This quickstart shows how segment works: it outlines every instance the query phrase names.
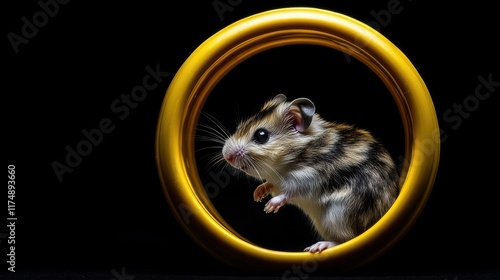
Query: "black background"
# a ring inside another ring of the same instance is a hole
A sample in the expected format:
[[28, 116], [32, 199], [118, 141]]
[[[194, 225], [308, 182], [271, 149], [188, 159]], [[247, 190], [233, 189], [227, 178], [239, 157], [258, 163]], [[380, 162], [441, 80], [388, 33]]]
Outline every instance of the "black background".
[[[17, 2], [3, 7], [4, 85], [3, 89], [5, 165], [14, 164], [16, 168], [16, 275], [20, 277], [23, 272], [82, 277], [90, 275], [110, 280], [123, 271], [139, 280], [152, 275], [252, 276], [260, 274], [241, 271], [214, 258], [189, 238], [176, 221], [162, 192], [155, 163], [155, 133], [163, 98], [171, 80], [186, 58], [206, 39], [229, 24], [250, 15], [275, 8], [301, 6], [322, 8], [342, 13], [374, 26], [408, 56], [426, 83], [434, 102], [442, 133], [441, 160], [435, 185], [423, 213], [405, 237], [383, 256], [361, 268], [338, 275], [351, 276], [417, 276], [456, 277], [497, 272], [500, 230], [497, 174], [500, 160], [496, 131], [499, 85], [499, 22], [492, 2], [479, 1], [440, 3], [429, 1], [399, 1], [399, 11], [387, 17], [388, 1], [244, 1], [232, 1], [231, 9], [219, 14], [212, 4], [218, 1], [163, 1], [107, 2], [71, 1], [64, 5], [15, 52], [8, 34], [22, 35], [23, 16], [33, 23], [33, 15], [43, 9], [36, 1]], [[256, 111], [264, 101], [281, 92], [292, 98], [304, 96], [316, 101], [319, 113], [328, 119], [350, 122], [369, 129], [387, 146], [396, 159], [403, 152], [403, 134], [398, 112], [391, 96], [378, 78], [363, 65], [338, 52], [314, 46], [291, 46], [264, 52], [239, 65], [217, 85], [207, 102], [205, 111], [213, 115], [232, 131], [238, 120]], [[275, 215], [263, 215], [263, 204], [253, 203], [251, 195], [256, 182], [235, 175], [227, 187], [220, 189], [213, 202], [230, 224], [255, 243], [271, 249], [300, 250], [313, 241], [306, 222], [297, 210], [288, 206]], [[85, 137], [81, 130], [94, 130], [105, 117], [112, 121], [114, 129], [60, 181], [51, 166], [56, 161], [64, 164], [68, 146], [75, 148]], [[142, 82], [149, 66], [170, 74], [127, 114], [114, 112], [111, 105]], [[489, 96], [480, 101], [474, 94], [479, 84], [478, 76], [495, 81]], [[7, 271], [7, 228], [2, 226], [0, 247], [3, 273]], [[200, 175], [205, 179], [211, 167], [200, 153]], [[455, 112], [457, 105], [467, 109], [463, 116]], [[5, 187], [2, 205], [6, 207], [7, 191]], [[264, 275], [282, 277], [283, 271]]]

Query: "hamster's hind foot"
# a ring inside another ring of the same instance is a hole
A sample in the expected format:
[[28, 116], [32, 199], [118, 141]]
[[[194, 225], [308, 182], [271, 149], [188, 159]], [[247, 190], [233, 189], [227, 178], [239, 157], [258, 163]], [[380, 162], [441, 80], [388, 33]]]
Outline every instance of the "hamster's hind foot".
[[327, 249], [335, 246], [339, 244], [336, 243], [331, 241], [320, 241], [304, 249], [305, 252], [315, 253], [319, 253]]

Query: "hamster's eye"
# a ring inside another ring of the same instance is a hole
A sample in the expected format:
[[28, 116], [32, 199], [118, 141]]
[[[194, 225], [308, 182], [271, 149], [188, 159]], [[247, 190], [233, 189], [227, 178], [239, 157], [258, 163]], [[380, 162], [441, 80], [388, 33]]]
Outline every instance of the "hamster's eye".
[[253, 140], [260, 144], [262, 144], [266, 143], [269, 139], [269, 132], [266, 130], [262, 128], [258, 128], [260, 129], [257, 129], [253, 137]]

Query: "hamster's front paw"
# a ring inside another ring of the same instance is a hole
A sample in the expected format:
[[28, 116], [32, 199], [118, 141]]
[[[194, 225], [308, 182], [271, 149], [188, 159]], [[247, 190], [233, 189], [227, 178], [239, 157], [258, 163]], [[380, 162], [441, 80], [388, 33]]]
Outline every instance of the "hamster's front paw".
[[273, 186], [271, 183], [267, 182], [265, 182], [257, 187], [254, 192], [253, 197], [254, 195], [254, 201], [259, 202], [267, 196], [269, 195], [271, 190]]
[[274, 197], [266, 203], [264, 210], [267, 213], [273, 212], [276, 213], [279, 209], [281, 207], [286, 204], [287, 199], [285, 195], [283, 194], [281, 194]]

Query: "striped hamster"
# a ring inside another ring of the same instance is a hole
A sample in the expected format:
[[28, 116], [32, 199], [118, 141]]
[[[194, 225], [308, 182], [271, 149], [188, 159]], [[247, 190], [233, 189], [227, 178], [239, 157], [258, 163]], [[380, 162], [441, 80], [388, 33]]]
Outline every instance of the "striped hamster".
[[266, 213], [276, 212], [286, 204], [294, 205], [309, 217], [312, 225], [320, 240], [303, 251], [318, 253], [354, 238], [375, 224], [389, 210], [399, 193], [399, 177], [396, 166], [387, 150], [366, 130], [350, 125], [327, 121], [319, 115], [313, 102], [307, 98], [298, 98], [290, 102], [285, 95], [279, 94], [266, 102], [259, 112], [239, 124], [235, 132], [225, 140], [222, 150], [222, 156], [231, 166], [253, 177], [261, 179], [263, 183], [257, 186], [253, 194], [253, 199], [258, 202], [271, 196], [263, 208]]

